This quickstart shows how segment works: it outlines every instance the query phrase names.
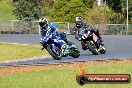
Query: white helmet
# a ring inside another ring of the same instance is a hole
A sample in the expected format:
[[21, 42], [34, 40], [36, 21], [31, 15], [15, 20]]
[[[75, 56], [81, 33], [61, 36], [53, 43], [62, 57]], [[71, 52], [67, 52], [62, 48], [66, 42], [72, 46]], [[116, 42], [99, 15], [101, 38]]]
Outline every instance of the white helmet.
[[80, 16], [79, 16], [75, 18], [76, 22], [81, 21], [82, 21], [82, 17]]
[[43, 23], [47, 23], [48, 25], [48, 20], [45, 18], [40, 18], [39, 20], [39, 24], [40, 22]]
[[46, 28], [48, 25], [48, 20], [45, 18], [41, 18], [40, 17], [39, 22], [40, 27]]
[[81, 28], [82, 22], [82, 18], [83, 17], [79, 16], [75, 18], [76, 22], [75, 23], [77, 28]]

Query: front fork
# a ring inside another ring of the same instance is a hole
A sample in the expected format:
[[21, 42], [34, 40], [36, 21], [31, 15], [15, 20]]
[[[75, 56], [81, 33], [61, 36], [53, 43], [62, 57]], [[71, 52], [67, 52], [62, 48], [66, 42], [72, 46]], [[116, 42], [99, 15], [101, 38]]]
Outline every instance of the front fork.
[[93, 33], [93, 39], [97, 48], [98, 52], [100, 52], [103, 48], [105, 51], [105, 47], [104, 49], [103, 45], [96, 35]]
[[[95, 43], [96, 45], [97, 46], [98, 46], [97, 39], [98, 41], [98, 37], [93, 33], [92, 34], [92, 40], [94, 40], [89, 42], [91, 43]], [[89, 48], [87, 44], [87, 42], [86, 44], [83, 40], [82, 43], [82, 47], [85, 47], [87, 50]]]
[[47, 43], [41, 44], [42, 47], [41, 50], [46, 49], [47, 45]]
[[97, 36], [93, 33], [93, 41], [94, 41], [97, 48], [98, 50], [100, 47], [100, 41], [99, 41]]

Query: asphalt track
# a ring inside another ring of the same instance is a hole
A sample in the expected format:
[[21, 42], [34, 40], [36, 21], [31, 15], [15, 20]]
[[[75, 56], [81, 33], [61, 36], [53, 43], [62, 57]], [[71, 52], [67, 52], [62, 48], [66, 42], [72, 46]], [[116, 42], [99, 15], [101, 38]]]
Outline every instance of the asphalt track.
[[[60, 60], [55, 60], [51, 57], [49, 57], [45, 58], [41, 57], [34, 59], [26, 60], [14, 61], [4, 62], [0, 62], [0, 66], [6, 66], [27, 65], [34, 65], [49, 64], [64, 63], [77, 62], [82, 61], [86, 61], [103, 60], [107, 60], [128, 59], [132, 59], [132, 36], [130, 35], [102, 35], [103, 40], [107, 51], [106, 50], [106, 54], [94, 55], [88, 50], [84, 51], [81, 48], [80, 42], [76, 41], [74, 37], [75, 36], [69, 35], [68, 38], [77, 45], [81, 52], [81, 56], [78, 58], [73, 58], [69, 56], [70, 57], [65, 57]], [[0, 34], [0, 42], [16, 43], [27, 44], [38, 45], [39, 43], [39, 38], [40, 36], [36, 34], [37, 35], [33, 34]]]

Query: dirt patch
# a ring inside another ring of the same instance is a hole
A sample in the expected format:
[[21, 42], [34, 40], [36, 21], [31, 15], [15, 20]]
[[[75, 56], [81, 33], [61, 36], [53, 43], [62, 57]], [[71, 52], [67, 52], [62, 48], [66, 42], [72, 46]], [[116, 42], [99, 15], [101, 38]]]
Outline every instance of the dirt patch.
[[0, 75], [8, 74], [22, 72], [30, 72], [36, 70], [45, 70], [57, 68], [69, 67], [70, 68], [75, 67], [79, 66], [77, 67], [82, 66], [96, 66], [104, 64], [113, 64], [122, 63], [123, 64], [132, 63], [132, 62], [131, 58], [130, 60], [116, 61], [103, 61], [99, 60], [101, 61], [96, 61], [82, 62], [67, 63], [52, 65], [35, 65], [37, 66], [33, 65], [20, 66], [14, 67], [16, 66], [6, 67], [1, 67], [0, 70]]

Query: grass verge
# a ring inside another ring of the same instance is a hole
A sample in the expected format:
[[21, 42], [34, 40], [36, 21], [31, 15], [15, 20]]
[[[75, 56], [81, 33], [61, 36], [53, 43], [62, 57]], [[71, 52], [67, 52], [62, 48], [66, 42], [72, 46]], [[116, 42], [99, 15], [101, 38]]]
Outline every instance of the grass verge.
[[4, 19], [11, 20], [17, 19], [16, 18], [12, 13], [13, 13], [13, 9], [14, 9], [10, 2], [10, 0], [0, 0], [0, 19]]
[[38, 46], [24, 45], [17, 45], [4, 43], [0, 43], [0, 61], [13, 60], [22, 59], [34, 57], [39, 56], [48, 56], [48, 52], [45, 50], [42, 51], [41, 48], [42, 47], [38, 45]]
[[[132, 83], [128, 84], [87, 84], [83, 86], [78, 85], [76, 82], [76, 75], [78, 72], [79, 64], [73, 64], [67, 65], [63, 64], [65, 65], [60, 65], [54, 66], [56, 65], [50, 66], [43, 66], [33, 67], [31, 66], [27, 67], [5, 68], [1, 68], [1, 71], [4, 71], [8, 70], [9, 72], [2, 74], [0, 74], [0, 88], [107, 88], [132, 88]], [[132, 75], [132, 61], [122, 61], [120, 62], [100, 62], [82, 63], [83, 67], [86, 71], [89, 74], [93, 73], [96, 74], [100, 73], [101, 74], [128, 74]], [[24, 70], [27, 69], [29, 70]]]

